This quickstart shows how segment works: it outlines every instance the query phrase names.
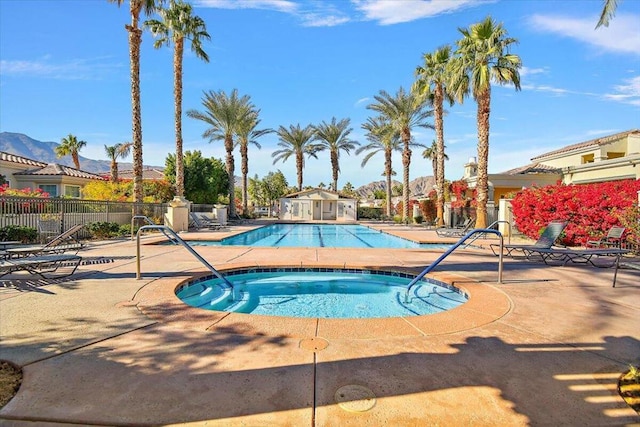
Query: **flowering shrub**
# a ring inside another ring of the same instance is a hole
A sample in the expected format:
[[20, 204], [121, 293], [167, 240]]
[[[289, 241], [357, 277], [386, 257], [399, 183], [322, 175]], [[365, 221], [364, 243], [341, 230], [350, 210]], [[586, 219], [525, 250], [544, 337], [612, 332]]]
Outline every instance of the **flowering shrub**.
[[0, 186], [0, 196], [28, 197], [49, 198], [49, 194], [38, 188], [33, 190], [30, 188], [17, 189], [9, 187], [9, 184], [4, 184]]
[[640, 180], [625, 180], [592, 184], [576, 185], [566, 185], [558, 184], [539, 188], [533, 187], [520, 191], [511, 202], [516, 225], [521, 232], [531, 238], [537, 239], [545, 226], [552, 220], [563, 219], [569, 221], [561, 241], [567, 245], [583, 245], [588, 239], [598, 238], [606, 234], [610, 227], [614, 225], [620, 225], [620, 211], [631, 207], [637, 200], [637, 193], [640, 189]]
[[468, 183], [464, 180], [460, 180], [454, 181], [450, 184], [450, 193], [453, 198], [454, 196], [456, 200], [451, 201], [451, 207], [455, 209], [465, 207], [467, 202], [466, 193], [468, 189]]

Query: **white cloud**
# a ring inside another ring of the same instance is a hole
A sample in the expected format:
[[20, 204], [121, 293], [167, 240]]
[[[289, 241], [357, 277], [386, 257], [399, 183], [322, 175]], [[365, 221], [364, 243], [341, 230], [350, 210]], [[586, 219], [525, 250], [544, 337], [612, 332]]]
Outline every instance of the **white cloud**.
[[614, 86], [615, 93], [607, 94], [604, 95], [604, 98], [610, 100], [620, 102], [637, 106], [640, 106], [640, 75], [630, 79], [625, 80], [625, 84], [619, 85]]
[[350, 21], [350, 18], [329, 3], [325, 2], [304, 3], [285, 0], [198, 0], [195, 4], [200, 7], [204, 7], [226, 9], [253, 9], [272, 10], [296, 16], [301, 22], [303, 26], [310, 27], [330, 27], [340, 25]]
[[523, 65], [519, 71], [519, 73], [521, 78], [526, 76], [540, 74], [547, 74], [549, 70], [549, 68], [548, 67], [536, 68], [532, 68], [524, 66]]
[[363, 13], [366, 19], [377, 21], [382, 25], [388, 25], [412, 21], [435, 16], [456, 11], [465, 8], [493, 2], [493, 0], [351, 0], [357, 10]]
[[198, 7], [205, 7], [225, 9], [261, 9], [274, 10], [286, 13], [294, 13], [298, 10], [298, 5], [296, 2], [287, 0], [197, 0], [194, 4]]
[[618, 14], [608, 27], [602, 27], [595, 30], [596, 17], [592, 16], [584, 18], [544, 15], [535, 14], [529, 20], [533, 28], [538, 31], [555, 33], [565, 37], [575, 39], [606, 51], [625, 53], [640, 54], [640, 31], [638, 31], [638, 24], [640, 16], [628, 14]]
[[104, 62], [106, 58], [80, 59], [75, 59], [64, 62], [56, 63], [47, 55], [41, 59], [35, 60], [0, 60], [0, 71], [4, 76], [12, 75], [24, 77], [38, 77], [65, 80], [98, 80], [115, 69], [123, 67], [123, 64], [117, 64]]
[[363, 104], [368, 102], [371, 98], [369, 97], [359, 98], [355, 103], [354, 106], [359, 106]]

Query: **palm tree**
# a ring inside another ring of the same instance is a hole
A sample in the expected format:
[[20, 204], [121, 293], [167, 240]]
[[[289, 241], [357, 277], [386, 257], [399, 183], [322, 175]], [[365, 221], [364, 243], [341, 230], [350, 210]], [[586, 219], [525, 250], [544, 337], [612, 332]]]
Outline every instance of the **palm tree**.
[[262, 146], [258, 143], [257, 139], [269, 133], [275, 132], [273, 129], [256, 129], [260, 122], [259, 115], [260, 110], [253, 110], [243, 118], [238, 125], [236, 132], [238, 140], [237, 144], [240, 148], [242, 180], [242, 200], [243, 212], [247, 212], [248, 204], [248, 193], [247, 178], [249, 170], [248, 167], [248, 148], [250, 144], [255, 145], [259, 150]]
[[477, 192], [476, 219], [475, 228], [485, 228], [487, 224], [488, 174], [489, 139], [489, 126], [491, 94], [491, 81], [501, 85], [514, 84], [516, 90], [520, 90], [520, 77], [518, 69], [522, 66], [521, 59], [518, 55], [508, 53], [511, 45], [517, 43], [516, 39], [507, 36], [507, 32], [502, 25], [493, 21], [490, 16], [483, 21], [472, 25], [467, 29], [458, 29], [464, 37], [457, 41], [457, 51], [458, 57], [452, 64], [454, 88], [453, 92], [461, 103], [470, 90], [477, 104], [478, 149], [477, 147], [478, 169], [476, 187]]
[[[142, 136], [140, 89], [140, 47], [142, 39], [142, 31], [139, 26], [140, 13], [143, 11], [148, 16], [152, 14], [159, 6], [163, 4], [164, 0], [129, 0], [130, 6], [131, 24], [125, 25], [125, 28], [128, 32], [130, 59], [130, 68], [132, 111], [133, 155], [133, 167], [134, 177], [133, 181], [134, 201], [140, 204], [143, 200], [143, 189], [142, 185], [143, 167]], [[116, 3], [119, 7], [125, 0], [108, 0], [110, 3]]]
[[391, 217], [391, 176], [393, 175], [392, 162], [392, 155], [393, 151], [401, 151], [399, 134], [395, 131], [387, 119], [383, 117], [373, 118], [369, 117], [366, 122], [361, 127], [368, 132], [366, 136], [369, 143], [359, 147], [356, 151], [357, 155], [363, 152], [369, 152], [362, 160], [361, 166], [364, 167], [373, 156], [379, 152], [383, 152], [385, 160], [384, 165], [384, 175], [386, 179], [386, 216]]
[[444, 225], [444, 192], [445, 168], [444, 161], [446, 157], [444, 150], [444, 136], [443, 121], [444, 113], [443, 106], [445, 98], [452, 106], [454, 101], [448, 89], [450, 77], [451, 48], [448, 44], [439, 48], [433, 53], [423, 54], [424, 67], [417, 67], [416, 72], [417, 80], [414, 86], [417, 92], [429, 98], [434, 108], [434, 119], [436, 138], [435, 157], [435, 161], [433, 170], [436, 182], [437, 199], [436, 204], [438, 226]]
[[111, 173], [110, 172], [112, 182], [118, 182], [118, 169], [117, 158], [120, 157], [125, 158], [130, 154], [132, 143], [130, 142], [126, 142], [124, 143], [118, 143], [112, 146], [104, 145], [105, 152], [111, 161], [110, 167]]
[[350, 155], [350, 150], [354, 150], [356, 146], [360, 146], [359, 142], [349, 139], [349, 135], [353, 129], [349, 127], [350, 119], [346, 118], [337, 122], [334, 116], [329, 124], [323, 121], [320, 125], [313, 126], [315, 133], [315, 139], [318, 143], [319, 151], [330, 150], [330, 158], [332, 170], [332, 191], [338, 191], [338, 175], [340, 171], [339, 160], [339, 152], [343, 151]]
[[289, 159], [293, 155], [296, 161], [298, 191], [302, 191], [304, 162], [304, 155], [311, 157], [317, 158], [318, 146], [312, 143], [315, 131], [311, 125], [307, 125], [305, 128], [301, 128], [300, 124], [294, 125], [290, 125], [289, 130], [283, 126], [280, 126], [277, 132], [279, 139], [278, 145], [280, 149], [273, 152], [271, 157], [274, 157], [273, 165], [279, 161], [283, 162]]
[[428, 110], [424, 98], [419, 96], [413, 91], [406, 93], [403, 88], [400, 88], [394, 97], [383, 90], [373, 98], [377, 101], [367, 106], [367, 108], [375, 111], [387, 119], [393, 128], [400, 136], [403, 146], [402, 160], [403, 162], [403, 221], [408, 222], [409, 190], [409, 172], [411, 157], [411, 129], [417, 126], [431, 128], [434, 126], [426, 122], [427, 118], [433, 114], [432, 110]]
[[72, 157], [72, 160], [76, 169], [80, 169], [79, 156], [78, 154], [80, 150], [86, 146], [87, 142], [85, 141], [79, 141], [74, 135], [70, 134], [61, 140], [61, 144], [55, 147], [54, 151], [55, 151], [57, 157], [60, 158], [69, 155]]
[[174, 74], [174, 96], [176, 155], [176, 196], [180, 197], [184, 196], [184, 169], [182, 127], [182, 95], [184, 39], [191, 40], [191, 49], [199, 59], [209, 62], [208, 54], [202, 49], [202, 39], [210, 40], [210, 36], [206, 31], [206, 25], [200, 17], [192, 15], [192, 6], [179, 0], [171, 0], [169, 9], [159, 9], [158, 13], [163, 20], [150, 20], [145, 22], [144, 26], [150, 29], [156, 39], [153, 45], [156, 49], [173, 42], [174, 48], [173, 64]]
[[597, 24], [596, 29], [602, 26], [608, 27], [610, 20], [614, 17], [616, 10], [618, 6], [618, 0], [604, 0], [603, 11], [602, 9], [601, 15]]
[[[423, 152], [422, 155], [423, 158], [431, 161], [434, 177], [441, 173], [438, 167], [438, 161], [437, 163], [438, 155], [437, 157], [438, 152], [437, 141], [433, 140], [431, 146], [426, 148]], [[444, 153], [444, 159], [447, 160], [450, 158]]]
[[237, 89], [233, 89], [230, 96], [221, 90], [217, 92], [210, 91], [205, 93], [202, 101], [205, 111], [189, 110], [186, 116], [205, 122], [211, 126], [203, 132], [203, 137], [211, 141], [223, 140], [226, 153], [226, 168], [229, 179], [229, 215], [232, 219], [237, 216], [235, 205], [235, 181], [234, 177], [235, 163], [233, 152], [234, 146], [233, 137], [237, 132], [239, 126], [254, 109], [250, 101], [250, 97], [246, 95], [239, 97]]

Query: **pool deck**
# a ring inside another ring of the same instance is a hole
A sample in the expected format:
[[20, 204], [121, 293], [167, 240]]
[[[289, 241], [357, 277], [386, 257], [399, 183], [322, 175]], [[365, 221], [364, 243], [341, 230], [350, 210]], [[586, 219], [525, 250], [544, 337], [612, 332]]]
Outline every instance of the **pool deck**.
[[[178, 283], [208, 271], [182, 247], [149, 244], [159, 239], [150, 235], [142, 238], [142, 279], [136, 280], [136, 244], [131, 241], [95, 242], [80, 253], [87, 262], [72, 277], [46, 280], [20, 272], [0, 279], [0, 357], [23, 367], [24, 381], [17, 395], [0, 410], [0, 426], [69, 425], [149, 426], [153, 425], [262, 426], [439, 426], [460, 425], [491, 426], [568, 425], [601, 426], [639, 425], [640, 417], [617, 395], [617, 378], [631, 364], [640, 365], [640, 272], [626, 269], [619, 271], [616, 288], [612, 288], [613, 269], [579, 265], [547, 266], [539, 262], [505, 259], [502, 284], [497, 284], [497, 258], [487, 249], [456, 250], [432, 275], [467, 290], [471, 301], [449, 312], [428, 316], [382, 319], [296, 319], [203, 311], [182, 305], [173, 292]], [[214, 246], [194, 248], [218, 269], [273, 265], [384, 268], [418, 271], [442, 254], [442, 250], [410, 249], [262, 248]], [[435, 232], [422, 227], [382, 226], [392, 233], [426, 242], [456, 241], [437, 238]], [[228, 231], [182, 233], [183, 239], [220, 237], [250, 228], [235, 225]], [[475, 242], [485, 247], [496, 240]]]

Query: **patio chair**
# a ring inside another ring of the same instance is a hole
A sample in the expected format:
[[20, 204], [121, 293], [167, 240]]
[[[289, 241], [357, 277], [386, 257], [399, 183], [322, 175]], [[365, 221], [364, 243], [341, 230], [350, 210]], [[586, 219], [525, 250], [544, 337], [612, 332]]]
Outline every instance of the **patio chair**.
[[[534, 254], [540, 254], [539, 249], [550, 249], [555, 243], [558, 238], [562, 233], [568, 222], [563, 220], [556, 220], [550, 222], [545, 228], [537, 241], [533, 244], [511, 244], [503, 245], [503, 248], [507, 250], [506, 255], [514, 257], [514, 252], [522, 252], [525, 257], [528, 258]], [[501, 246], [498, 244], [491, 244], [490, 247], [495, 256], [500, 254], [496, 251]]]
[[78, 224], [63, 233], [57, 235], [49, 240], [49, 242], [43, 245], [32, 245], [15, 247], [6, 249], [6, 252], [10, 258], [36, 255], [57, 254], [61, 254], [65, 252], [77, 252], [87, 246], [77, 239], [77, 234], [85, 225]]
[[58, 218], [54, 219], [44, 219], [38, 218], [37, 223], [37, 229], [41, 243], [44, 243], [60, 234], [61, 221]]
[[612, 226], [609, 230], [605, 236], [598, 240], [591, 240], [586, 242], [585, 247], [590, 248], [617, 247], [621, 247], [622, 237], [626, 229], [625, 227], [617, 226]]
[[82, 260], [81, 256], [68, 254], [47, 254], [49, 255], [36, 256], [13, 259], [8, 259], [0, 260], [0, 277], [16, 272], [25, 271], [31, 274], [37, 274], [44, 278], [46, 273], [53, 273], [63, 267], [71, 267], [70, 271], [63, 275], [59, 275], [56, 277], [63, 277], [68, 276], [74, 273]]
[[459, 227], [448, 228], [446, 227], [441, 227], [436, 229], [436, 232], [439, 237], [461, 237], [465, 235], [470, 230], [474, 223], [473, 219], [470, 217]]
[[194, 212], [190, 212], [189, 217], [189, 228], [202, 229], [218, 230], [224, 227], [222, 224], [202, 215], [198, 215], [198, 214]]

